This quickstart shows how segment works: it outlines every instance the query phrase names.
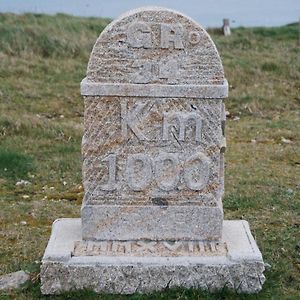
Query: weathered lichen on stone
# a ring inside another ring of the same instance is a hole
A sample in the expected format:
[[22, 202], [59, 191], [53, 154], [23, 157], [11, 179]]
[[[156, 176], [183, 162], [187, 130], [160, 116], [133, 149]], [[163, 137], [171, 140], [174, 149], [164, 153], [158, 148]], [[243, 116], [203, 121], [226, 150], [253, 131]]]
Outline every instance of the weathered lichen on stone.
[[85, 102], [84, 125], [84, 134], [82, 142], [84, 197], [80, 219], [62, 219], [54, 223], [50, 240], [44, 256], [41, 272], [42, 292], [47, 295], [69, 290], [86, 288], [99, 292], [120, 293], [149, 292], [174, 287], [201, 288], [211, 290], [227, 287], [242, 292], [256, 292], [260, 290], [265, 279], [263, 274], [264, 266], [261, 254], [252, 236], [247, 221], [223, 221], [222, 199], [224, 192], [224, 153], [226, 148], [224, 99], [229, 91], [219, 55], [213, 42], [205, 30], [191, 19], [177, 12], [160, 8], [145, 8], [128, 12], [109, 25], [97, 39], [89, 61], [86, 78], [81, 82], [81, 91]]

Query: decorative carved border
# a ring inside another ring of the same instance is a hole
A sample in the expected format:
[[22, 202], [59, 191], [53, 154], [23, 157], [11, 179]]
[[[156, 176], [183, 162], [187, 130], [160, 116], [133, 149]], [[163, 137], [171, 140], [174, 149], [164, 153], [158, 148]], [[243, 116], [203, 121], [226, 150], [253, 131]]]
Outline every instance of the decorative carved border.
[[75, 242], [74, 249], [71, 256], [162, 256], [173, 256], [206, 256], [227, 255], [227, 245], [223, 242], [213, 242], [191, 241], [143, 241], [101, 241], [97, 242], [91, 241], [79, 241]]

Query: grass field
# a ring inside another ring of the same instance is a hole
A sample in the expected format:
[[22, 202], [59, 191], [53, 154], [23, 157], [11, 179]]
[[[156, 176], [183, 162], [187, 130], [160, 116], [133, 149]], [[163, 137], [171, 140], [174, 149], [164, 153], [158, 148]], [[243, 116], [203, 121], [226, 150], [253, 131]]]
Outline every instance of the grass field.
[[[39, 268], [41, 259], [50, 235], [52, 221], [62, 217], [79, 217], [83, 191], [81, 180], [81, 160], [80, 147], [83, 128], [83, 103], [79, 90], [79, 84], [85, 73], [90, 51], [98, 35], [109, 21], [104, 19], [70, 17], [65, 15], [49, 16], [28, 14], [24, 15], [0, 14], [0, 275], [22, 269], [30, 271], [32, 282], [23, 289], [7, 294], [0, 294], [1, 299], [300, 299], [300, 92], [300, 49], [297, 45], [298, 34], [297, 25], [274, 28], [236, 28], [230, 37], [223, 37], [215, 31], [211, 33], [223, 60], [226, 76], [230, 84], [230, 95], [226, 103], [229, 113], [226, 131], [227, 141], [224, 210], [226, 219], [247, 219], [266, 262], [272, 266], [265, 273], [267, 279], [262, 292], [257, 295], [240, 295], [224, 290], [214, 295], [196, 290], [170, 290], [151, 295], [118, 296], [102, 295], [98, 296], [88, 291], [72, 293], [57, 297], [43, 297], [39, 290]], [[21, 179], [30, 183], [16, 185]]]

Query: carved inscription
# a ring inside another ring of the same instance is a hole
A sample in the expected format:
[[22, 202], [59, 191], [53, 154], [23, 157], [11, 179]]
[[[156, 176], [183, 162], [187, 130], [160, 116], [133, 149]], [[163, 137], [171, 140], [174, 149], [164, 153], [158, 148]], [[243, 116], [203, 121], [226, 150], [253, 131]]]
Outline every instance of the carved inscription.
[[136, 72], [132, 74], [131, 78], [132, 80], [132, 82], [142, 84], [148, 83], [152, 81], [154, 76], [154, 67], [153, 63], [147, 60], [135, 60], [132, 65], [135, 70], [136, 68]]
[[[158, 188], [164, 191], [171, 191], [176, 189], [182, 178], [185, 183], [187, 188], [191, 190], [198, 191], [204, 188], [207, 183], [209, 178], [211, 161], [207, 156], [202, 153], [198, 153], [188, 158], [184, 161], [180, 161], [178, 153], [161, 153], [154, 157], [153, 156], [141, 153], [128, 155], [125, 163], [126, 167], [123, 175], [128, 186], [134, 191], [142, 191], [147, 189], [149, 185], [155, 182]], [[104, 191], [114, 191], [118, 185], [116, 181], [117, 159], [117, 154], [111, 154], [103, 161], [108, 161], [108, 167], [109, 171], [108, 182], [99, 186]]]
[[159, 62], [140, 59], [133, 62], [132, 67], [137, 70], [131, 75], [131, 81], [134, 83], [143, 84], [153, 82], [159, 79], [165, 79], [167, 84], [173, 84], [177, 83], [178, 78], [179, 68], [178, 61], [171, 59], [167, 61], [159, 61]]
[[211, 162], [209, 158], [205, 155], [202, 153], [197, 153], [185, 161], [184, 168], [184, 179], [188, 188], [192, 190], [197, 191], [203, 189], [206, 185], [208, 181], [209, 171]]
[[[190, 45], [195, 45], [199, 43], [201, 39], [200, 33], [196, 31], [193, 31], [186, 33], [183, 27], [180, 23], [171, 24], [165, 23], [148, 23], [139, 21], [131, 23], [127, 30], [127, 44], [133, 48], [138, 48], [151, 49], [155, 48], [168, 49], [172, 49], [181, 50], [185, 48], [184, 42], [192, 44]], [[159, 29], [160, 34], [157, 36], [157, 26]]]
[[146, 48], [144, 49], [152, 48], [152, 37], [151, 28], [147, 23], [143, 22], [134, 22], [128, 27], [127, 38], [128, 43], [134, 48]]
[[152, 180], [152, 161], [150, 157], [144, 154], [133, 154], [128, 156], [126, 167], [125, 176], [128, 186], [134, 191], [141, 191], [146, 189], [151, 182]]
[[191, 120], [192, 121], [193, 121], [195, 125], [195, 139], [196, 143], [201, 141], [201, 136], [202, 122], [200, 117], [199, 114], [191, 112], [172, 112], [170, 113], [164, 113], [163, 124], [163, 140], [169, 140], [171, 135], [170, 130], [171, 127], [176, 127], [176, 124], [179, 128], [179, 132], [178, 139], [180, 141], [184, 141], [185, 139], [185, 134], [186, 128]]
[[[200, 32], [194, 31], [186, 32], [183, 26], [179, 23], [172, 24], [164, 23], [150, 23], [139, 21], [130, 24], [127, 30], [127, 42], [129, 47], [140, 49], [140, 48], [147, 49], [166, 49], [182, 51], [188, 43], [193, 47], [200, 42], [201, 38]], [[154, 60], [154, 61], [143, 59], [135, 59], [132, 64], [135, 71], [130, 78], [131, 82], [141, 84], [154, 83], [160, 79], [165, 79], [166, 84], [176, 84], [180, 78], [178, 60], [172, 59], [161, 61]]]
[[87, 76], [80, 85], [85, 104], [84, 136], [82, 140], [84, 200], [82, 213], [83, 233], [83, 242], [78, 242], [73, 255], [149, 255], [158, 256], [211, 255], [217, 251], [225, 251], [222, 246], [199, 241], [221, 240], [223, 182], [220, 178], [223, 174], [221, 153], [221, 106], [228, 85], [225, 79], [222, 64], [214, 44], [204, 29], [185, 17], [167, 10], [160, 14], [159, 8], [135, 11], [114, 22], [100, 36], [93, 49], [87, 71]]
[[227, 255], [227, 245], [223, 242], [218, 243], [216, 242], [190, 241], [175, 241], [177, 242], [169, 241], [102, 241], [98, 242], [88, 241], [76, 241], [74, 249], [72, 253], [73, 256], [120, 256], [118, 255], [127, 256], [174, 256], [172, 257], [181, 256], [202, 256]]
[[182, 43], [183, 35], [183, 28], [181, 24], [161, 24], [161, 48], [166, 49], [170, 48], [170, 47], [174, 46], [175, 49], [184, 49], [183, 42]]
[[159, 188], [164, 191], [169, 191], [173, 190], [177, 187], [180, 180], [180, 174], [179, 161], [178, 154], [174, 153], [163, 153], [156, 158], [155, 163], [155, 169], [156, 167], [155, 173], [157, 174], [156, 178], [156, 182]]
[[196, 31], [193, 31], [189, 32], [188, 38], [189, 42], [193, 45], [197, 45], [200, 42], [201, 38], [200, 33]]
[[139, 129], [137, 124], [140, 122], [138, 117], [141, 113], [147, 103], [139, 103], [130, 111], [128, 110], [126, 101], [121, 101], [121, 130], [123, 139], [126, 140], [128, 139], [128, 130], [129, 128], [140, 141], [144, 141], [148, 139], [146, 137], [143, 133], [140, 129]]
[[108, 180], [106, 184], [100, 185], [101, 190], [108, 191], [113, 191], [115, 190], [117, 186], [116, 181], [116, 155], [114, 154], [109, 154], [109, 155], [101, 161], [109, 163], [108, 164]]
[[[195, 142], [199, 144], [201, 142], [202, 128], [202, 122], [201, 118], [199, 114], [194, 112], [163, 112], [162, 136], [162, 140], [167, 141], [174, 139], [181, 141], [185, 141], [187, 128], [195, 128], [194, 133], [195, 131], [194, 138]], [[121, 132], [123, 140], [126, 141], [128, 140], [128, 129], [141, 141], [145, 141], [149, 140], [143, 132], [139, 127], [139, 124], [142, 123], [142, 117], [144, 114], [145, 109], [149, 103], [146, 101], [137, 103], [130, 111], [128, 108], [127, 101], [123, 100], [125, 101], [121, 101]], [[178, 128], [178, 136], [177, 138], [172, 129], [174, 128]]]
[[171, 59], [165, 62], [160, 62], [159, 65], [159, 70], [158, 78], [162, 79], [166, 79], [168, 84], [173, 84], [177, 83], [178, 78], [179, 66], [178, 61]]

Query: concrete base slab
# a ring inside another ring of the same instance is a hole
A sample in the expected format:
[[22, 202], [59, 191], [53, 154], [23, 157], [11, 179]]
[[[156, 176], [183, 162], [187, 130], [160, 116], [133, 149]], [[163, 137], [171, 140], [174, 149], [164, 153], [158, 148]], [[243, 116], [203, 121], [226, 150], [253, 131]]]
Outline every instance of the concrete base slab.
[[197, 255], [193, 256], [162, 257], [138, 256], [72, 256], [75, 242], [82, 241], [82, 233], [81, 219], [59, 219], [54, 222], [51, 237], [42, 261], [41, 274], [41, 289], [43, 294], [58, 294], [65, 291], [84, 289], [89, 289], [97, 292], [116, 293], [120, 294], [145, 293], [162, 290], [175, 287], [198, 288], [209, 290], [221, 289], [225, 286], [238, 292], [253, 293], [260, 291], [265, 280], [263, 273], [264, 267], [262, 256], [250, 231], [248, 223], [244, 221], [224, 221], [222, 240], [227, 246], [227, 254], [204, 256]]

